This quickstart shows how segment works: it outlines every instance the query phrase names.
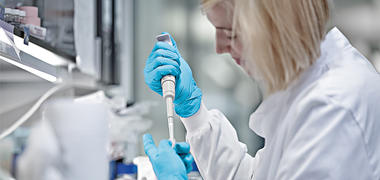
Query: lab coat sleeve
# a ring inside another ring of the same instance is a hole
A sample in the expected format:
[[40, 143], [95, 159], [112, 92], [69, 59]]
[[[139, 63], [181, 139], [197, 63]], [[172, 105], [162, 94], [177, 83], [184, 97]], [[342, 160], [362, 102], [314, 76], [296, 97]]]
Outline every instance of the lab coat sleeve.
[[286, 143], [275, 180], [318, 180], [322, 179], [327, 180], [343, 179], [347, 180], [366, 179], [374, 179], [367, 175], [373, 174], [368, 171], [368, 157], [366, 157], [366, 146], [359, 123], [356, 121], [353, 112], [341, 105], [330, 98], [319, 95], [317, 99], [308, 99], [307, 97], [299, 104], [299, 108], [294, 111], [294, 121], [289, 127], [293, 128], [287, 132], [295, 132], [290, 134], [284, 143]]
[[216, 110], [209, 111], [202, 102], [200, 110], [194, 115], [188, 118], [183, 118], [181, 119], [187, 131], [186, 139], [190, 145], [192, 153], [202, 176], [206, 180], [225, 180], [236, 179], [247, 180], [253, 178], [254, 158], [247, 154], [247, 148], [245, 144], [239, 142], [237, 134], [234, 128], [222, 113]]

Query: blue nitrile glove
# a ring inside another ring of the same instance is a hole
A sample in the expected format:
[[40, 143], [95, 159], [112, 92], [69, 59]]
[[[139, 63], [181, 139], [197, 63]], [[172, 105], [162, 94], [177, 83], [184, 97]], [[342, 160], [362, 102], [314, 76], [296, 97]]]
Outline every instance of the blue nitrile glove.
[[162, 96], [161, 80], [163, 76], [168, 75], [172, 75], [176, 77], [176, 91], [174, 103], [175, 105], [175, 110], [178, 115], [185, 118], [193, 115], [199, 110], [201, 103], [202, 91], [197, 87], [193, 77], [192, 72], [189, 66], [186, 62], [181, 56], [177, 48], [176, 43], [172, 37], [170, 36], [173, 46], [167, 43], [163, 42], [157, 42], [154, 47], [151, 53], [146, 62], [146, 65], [144, 70], [145, 82], [152, 90], [156, 92]]
[[192, 169], [192, 164], [194, 160], [192, 155], [190, 153], [190, 145], [188, 143], [184, 142], [180, 142], [175, 144], [174, 149], [176, 152], [181, 158], [181, 159], [185, 165], [187, 173], [190, 173]]
[[154, 171], [158, 179], [159, 180], [188, 180], [185, 166], [180, 157], [171, 146], [171, 142], [168, 140], [162, 140], [157, 148], [150, 134], [145, 134], [143, 137], [144, 149], [150, 160]]

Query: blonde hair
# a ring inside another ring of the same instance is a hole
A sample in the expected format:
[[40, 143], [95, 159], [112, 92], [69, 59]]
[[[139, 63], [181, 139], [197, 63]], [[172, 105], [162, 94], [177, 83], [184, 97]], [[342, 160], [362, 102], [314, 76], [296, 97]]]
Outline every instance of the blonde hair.
[[233, 2], [234, 6], [234, 23], [233, 28], [234, 32], [238, 33], [243, 47], [243, 67], [255, 78], [261, 79], [266, 85], [266, 91], [268, 95], [277, 91], [285, 89], [306, 69], [312, 65], [320, 55], [320, 46], [326, 34], [326, 28], [329, 18], [329, 9], [328, 0], [202, 0], [202, 9], [206, 11], [221, 2]]
[[242, 41], [243, 49], [243, 56], [246, 61], [244, 65], [246, 69], [253, 70], [252, 75], [260, 78], [266, 83], [268, 94], [285, 89], [306, 69], [312, 65], [319, 57], [321, 53], [320, 46], [326, 34], [326, 28], [329, 18], [329, 11], [328, 0], [236, 0], [235, 3], [234, 29], [238, 32]]

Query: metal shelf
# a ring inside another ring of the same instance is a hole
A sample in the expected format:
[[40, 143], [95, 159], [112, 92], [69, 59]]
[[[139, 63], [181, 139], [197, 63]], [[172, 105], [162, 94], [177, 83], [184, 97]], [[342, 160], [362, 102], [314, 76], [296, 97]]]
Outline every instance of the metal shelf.
[[[76, 63], [76, 59], [75, 56], [73, 56], [52, 46], [47, 42], [38, 38], [34, 37], [31, 35], [29, 38], [29, 42], [30, 42], [39, 46], [56, 54], [63, 57], [64, 58], [68, 61], [73, 62], [71, 63]], [[22, 28], [16, 27], [14, 29], [14, 35], [15, 35], [21, 38], [24, 38], [24, 34], [25, 34]]]
[[0, 59], [5, 61], [16, 66], [34, 74], [42, 78], [51, 82], [58, 83], [68, 72], [71, 67], [75, 67], [75, 58], [61, 52], [57, 51], [52, 51], [53, 48], [48, 46], [45, 42], [36, 38], [31, 37], [28, 45], [24, 45], [23, 32], [16, 29], [15, 34], [12, 34], [2, 29], [0, 31]]

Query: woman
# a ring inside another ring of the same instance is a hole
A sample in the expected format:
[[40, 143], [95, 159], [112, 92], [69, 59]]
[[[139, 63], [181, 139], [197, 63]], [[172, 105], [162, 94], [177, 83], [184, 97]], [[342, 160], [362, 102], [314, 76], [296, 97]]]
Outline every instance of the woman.
[[[202, 102], [202, 93], [195, 83], [189, 67], [178, 51], [177, 47], [158, 42], [147, 61], [145, 72], [145, 81], [151, 89], [161, 94], [160, 80], [164, 75], [171, 74], [177, 77], [175, 108], [187, 131], [186, 139], [190, 145], [192, 154], [204, 179], [266, 179], [270, 180], [279, 179], [351, 179], [355, 180], [380, 179], [380, 105], [380, 76], [369, 62], [355, 49], [338, 29], [334, 28], [327, 33], [326, 25], [329, 19], [329, 11], [328, 0], [203, 0], [202, 5], [210, 22], [216, 27], [216, 53], [229, 53], [235, 60], [251, 77], [263, 82], [266, 86], [266, 98], [257, 110], [251, 115], [249, 125], [254, 132], [265, 138], [265, 145], [253, 158], [248, 154], [246, 146], [239, 142], [236, 132], [224, 115], [219, 110], [208, 110]], [[145, 150], [151, 161], [158, 179], [186, 179], [186, 167], [191, 159], [185, 144], [177, 145], [174, 151], [167, 140], [162, 141], [157, 149], [150, 136], [146, 135], [144, 139]]]

